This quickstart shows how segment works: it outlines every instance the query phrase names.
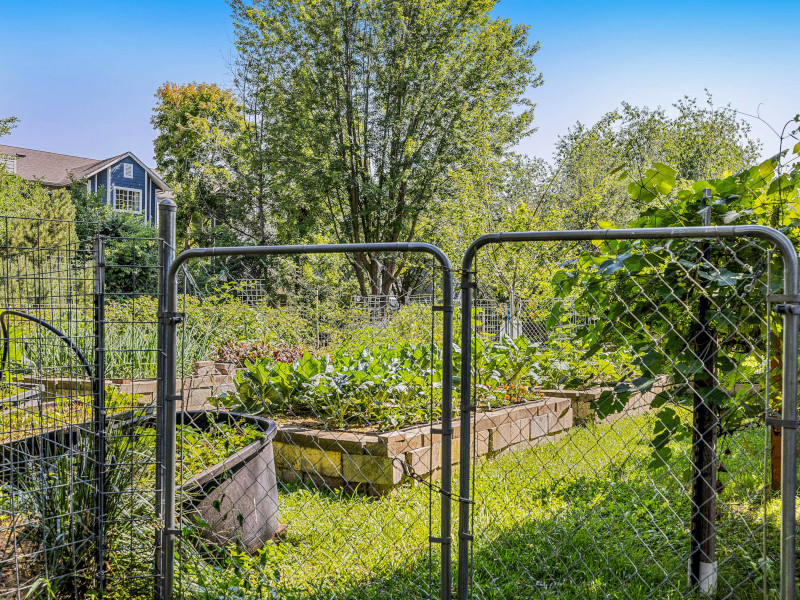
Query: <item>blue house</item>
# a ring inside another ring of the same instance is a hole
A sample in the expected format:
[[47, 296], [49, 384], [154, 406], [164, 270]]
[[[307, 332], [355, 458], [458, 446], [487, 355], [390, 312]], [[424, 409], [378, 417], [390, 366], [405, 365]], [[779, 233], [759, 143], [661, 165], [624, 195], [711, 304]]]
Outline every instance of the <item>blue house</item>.
[[118, 211], [138, 214], [151, 223], [155, 223], [157, 214], [156, 193], [169, 191], [170, 187], [155, 172], [149, 168], [131, 152], [105, 159], [92, 159], [4, 145], [0, 145], [0, 167], [29, 180], [35, 180], [52, 189], [68, 187], [75, 181], [84, 182], [90, 192], [102, 192], [107, 205]]

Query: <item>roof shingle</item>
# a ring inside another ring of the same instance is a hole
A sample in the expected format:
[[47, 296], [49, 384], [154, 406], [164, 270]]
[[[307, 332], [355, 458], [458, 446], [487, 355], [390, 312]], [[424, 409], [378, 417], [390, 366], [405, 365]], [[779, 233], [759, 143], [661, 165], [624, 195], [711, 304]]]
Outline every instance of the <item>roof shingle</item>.
[[0, 144], [0, 154], [17, 158], [16, 173], [26, 179], [41, 179], [45, 184], [54, 185], [68, 185], [70, 181], [70, 172], [80, 179], [80, 173], [89, 172], [91, 166], [106, 161], [82, 157], [54, 153]]

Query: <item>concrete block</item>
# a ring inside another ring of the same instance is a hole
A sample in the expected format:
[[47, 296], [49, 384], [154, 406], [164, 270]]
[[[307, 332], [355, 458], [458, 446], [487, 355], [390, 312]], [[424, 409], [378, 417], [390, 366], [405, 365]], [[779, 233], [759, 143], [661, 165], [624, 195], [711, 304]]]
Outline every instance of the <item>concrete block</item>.
[[276, 467], [280, 469], [292, 471], [296, 473], [301, 472], [298, 468], [301, 455], [300, 449], [296, 445], [273, 441], [274, 455]]
[[222, 375], [228, 375], [232, 377], [235, 376], [237, 368], [235, 364], [229, 363], [223, 363], [219, 362], [214, 364], [216, 371]]
[[477, 431], [472, 439], [470, 456], [471, 455], [475, 454], [480, 457], [488, 454], [490, 450], [491, 438], [491, 434], [490, 430]]
[[393, 486], [400, 482], [402, 478], [402, 468], [399, 463], [387, 457], [376, 457], [365, 455], [342, 455], [343, 476], [346, 481], [351, 482]]
[[201, 377], [205, 377], [210, 375], [215, 370], [213, 361], [199, 361], [194, 363], [193, 372], [195, 376]]
[[326, 477], [342, 477], [342, 455], [340, 452], [320, 450], [312, 448], [300, 447], [300, 455], [297, 461], [297, 470], [306, 473], [311, 473]]
[[390, 432], [378, 434], [378, 440], [386, 445], [388, 456], [397, 455], [412, 450], [417, 449], [429, 443], [430, 431], [430, 426], [421, 426]]
[[530, 440], [530, 419], [522, 419], [502, 424], [491, 430], [491, 452], [496, 452], [500, 450], [517, 444], [524, 440]]
[[441, 464], [440, 455], [441, 443], [428, 446], [410, 451], [405, 453], [405, 460], [415, 474], [419, 476], [427, 476], [431, 471], [439, 468]]
[[536, 440], [540, 438], [548, 436], [552, 431], [553, 426], [556, 420], [554, 415], [550, 414], [546, 414], [535, 417], [530, 421], [529, 438], [531, 440]]
[[279, 427], [276, 439], [282, 442], [310, 448], [355, 454], [365, 454], [365, 444], [377, 442], [378, 437], [374, 436], [348, 432], [311, 429], [301, 427], [284, 425]]

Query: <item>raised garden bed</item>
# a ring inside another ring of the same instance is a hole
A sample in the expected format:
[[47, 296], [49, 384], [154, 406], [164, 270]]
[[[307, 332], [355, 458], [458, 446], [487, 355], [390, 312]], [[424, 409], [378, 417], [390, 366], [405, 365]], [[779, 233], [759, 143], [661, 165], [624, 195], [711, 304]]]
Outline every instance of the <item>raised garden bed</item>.
[[[272, 442], [276, 432], [276, 423], [260, 417], [226, 412], [189, 411], [177, 413], [180, 435], [179, 477], [184, 515], [203, 523], [202, 533], [217, 543], [226, 543], [239, 539], [246, 548], [254, 549], [273, 537], [283, 529], [279, 521], [277, 487]], [[28, 416], [37, 421], [37, 426], [7, 431], [0, 448], [3, 464], [0, 470], [0, 479], [15, 481], [30, 465], [69, 456], [78, 442], [94, 436], [94, 423], [81, 414], [73, 422], [42, 420], [38, 413], [14, 410], [8, 417]], [[134, 435], [153, 427], [155, 418], [150, 406], [109, 415], [109, 423]], [[239, 423], [247, 425], [246, 436], [236, 435]], [[68, 410], [62, 417], [73, 415], [72, 402], [63, 400]], [[202, 444], [193, 440], [198, 434]]]
[[44, 387], [40, 385], [23, 383], [12, 387], [13, 394], [0, 398], [0, 406], [7, 407], [13, 406], [18, 407], [22, 407], [38, 401], [41, 399]]
[[[255, 550], [286, 528], [279, 522], [278, 493], [273, 448], [276, 426], [274, 422], [261, 417], [223, 412], [189, 411], [178, 413], [178, 423], [183, 427], [189, 427], [202, 432], [210, 432], [221, 424], [234, 427], [243, 422], [258, 429], [258, 437], [245, 446], [230, 453], [222, 460], [198, 472], [188, 473], [189, 477], [181, 483], [185, 515], [196, 518], [205, 537], [216, 543], [223, 544], [239, 540], [247, 550]], [[193, 448], [184, 440], [182, 444], [184, 454]]]
[[[280, 425], [274, 442], [275, 461], [278, 477], [285, 482], [302, 481], [313, 485], [379, 494], [386, 494], [403, 481], [405, 471], [411, 471], [415, 476], [434, 478], [440, 476], [442, 437], [433, 432], [442, 426], [438, 424], [415, 426], [384, 433], [359, 433], [339, 431], [326, 431], [294, 425]], [[594, 405], [604, 391], [601, 387], [585, 391], [546, 390], [544, 398], [479, 413], [474, 416], [475, 456], [488, 458], [513, 451], [520, 451], [560, 438], [572, 427], [598, 420], [594, 413]], [[649, 411], [652, 400], [665, 384], [666, 380], [659, 382], [650, 392], [635, 394], [629, 398], [623, 410], [602, 420], [608, 422]], [[461, 427], [457, 421], [454, 425], [451, 454], [453, 464], [458, 463]]]

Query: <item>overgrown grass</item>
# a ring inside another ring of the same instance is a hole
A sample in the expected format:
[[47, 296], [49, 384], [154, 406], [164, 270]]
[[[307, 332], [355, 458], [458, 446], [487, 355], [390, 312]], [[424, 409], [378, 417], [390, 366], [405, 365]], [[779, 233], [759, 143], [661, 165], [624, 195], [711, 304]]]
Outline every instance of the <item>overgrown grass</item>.
[[[476, 470], [475, 543], [472, 579], [473, 597], [489, 600], [539, 598], [692, 598], [686, 579], [690, 506], [685, 474], [687, 445], [674, 447], [680, 459], [668, 469], [650, 466], [652, 415], [621, 420], [614, 425], [577, 428], [558, 441], [537, 448], [480, 462]], [[429, 596], [428, 524], [438, 531], [438, 499], [434, 496], [434, 514], [428, 512], [429, 491], [424, 487], [408, 485], [381, 499], [319, 491], [302, 486], [285, 486], [280, 493], [282, 520], [290, 528], [280, 543], [268, 545], [253, 557], [238, 553], [211, 557], [191, 550], [189, 538], [184, 540], [183, 583], [186, 597], [208, 599], [218, 597], [312, 599], [403, 599]], [[729, 482], [720, 496], [717, 549], [720, 566], [719, 598], [761, 598], [762, 574], [766, 571], [771, 595], [777, 586], [779, 500], [771, 499], [764, 507], [760, 492], [763, 482], [763, 438], [758, 430], [747, 431], [725, 442], [733, 451], [722, 460], [731, 475], [721, 476]], [[768, 514], [766, 531], [769, 551], [765, 565], [761, 560], [764, 508]]]

